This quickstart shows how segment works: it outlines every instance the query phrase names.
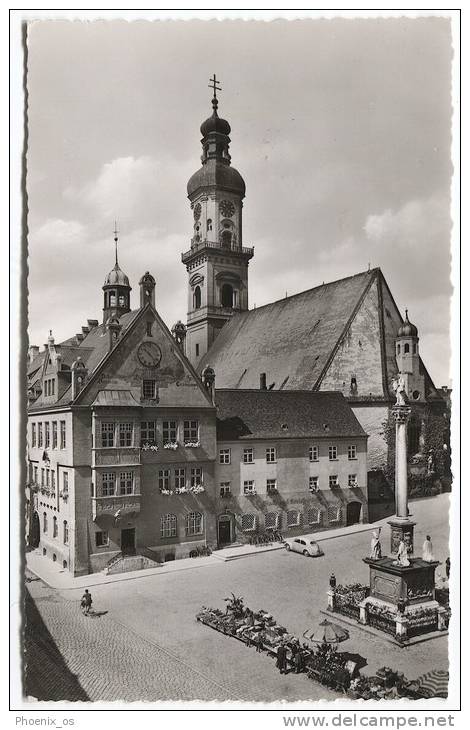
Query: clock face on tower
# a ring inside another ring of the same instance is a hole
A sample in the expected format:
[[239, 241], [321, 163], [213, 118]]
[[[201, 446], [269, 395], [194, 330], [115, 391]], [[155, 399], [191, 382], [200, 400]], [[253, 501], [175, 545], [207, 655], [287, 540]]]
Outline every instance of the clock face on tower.
[[158, 345], [154, 342], [143, 342], [139, 347], [137, 353], [138, 358], [141, 364], [146, 367], [157, 367], [161, 360], [162, 354], [160, 349]]
[[223, 216], [226, 217], [233, 217], [233, 216], [235, 212], [235, 207], [232, 202], [227, 200], [223, 200], [220, 204], [220, 212], [221, 210]]
[[194, 207], [194, 212], [193, 210], [194, 218], [195, 220], [199, 220], [201, 213], [202, 208], [200, 203], [197, 203]]

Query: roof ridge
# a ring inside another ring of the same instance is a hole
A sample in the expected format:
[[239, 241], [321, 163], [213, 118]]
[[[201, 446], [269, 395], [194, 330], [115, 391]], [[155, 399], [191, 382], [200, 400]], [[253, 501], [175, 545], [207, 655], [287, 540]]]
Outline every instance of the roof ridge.
[[235, 317], [263, 309], [283, 301], [290, 300], [305, 294], [310, 293], [318, 289], [336, 284], [368, 274], [374, 274], [381, 271], [379, 267], [375, 267], [346, 277], [341, 278], [325, 283], [320, 284], [316, 286], [291, 295], [287, 297], [283, 297], [255, 308], [247, 310], [244, 312], [235, 313]]

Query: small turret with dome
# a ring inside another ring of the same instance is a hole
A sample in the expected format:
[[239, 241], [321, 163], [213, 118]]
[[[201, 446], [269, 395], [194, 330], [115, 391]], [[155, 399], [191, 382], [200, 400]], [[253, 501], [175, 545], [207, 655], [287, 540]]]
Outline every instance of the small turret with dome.
[[418, 327], [409, 321], [408, 312], [406, 308], [405, 313], [405, 319], [398, 329], [395, 343], [398, 372], [402, 374], [405, 382], [405, 390], [410, 400], [419, 400], [424, 398], [424, 375], [421, 371], [419, 352], [419, 344]]
[[115, 225], [114, 235], [115, 249], [115, 264], [113, 268], [107, 275], [102, 288], [104, 293], [103, 322], [105, 324], [112, 318], [118, 318], [130, 311], [130, 294], [131, 288], [128, 276], [121, 270], [118, 261], [118, 254], [117, 250], [118, 238], [118, 232]]

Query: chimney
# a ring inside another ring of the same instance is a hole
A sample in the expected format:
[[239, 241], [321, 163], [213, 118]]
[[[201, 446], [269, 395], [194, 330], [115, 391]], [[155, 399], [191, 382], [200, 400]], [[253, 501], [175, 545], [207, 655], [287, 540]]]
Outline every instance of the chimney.
[[90, 332], [90, 328], [87, 326], [82, 326], [82, 332], [85, 337]]
[[266, 377], [267, 379], [266, 373], [262, 372], [264, 373], [260, 373], [260, 390], [267, 390], [267, 382]]
[[87, 324], [90, 329], [92, 329], [96, 327], [98, 327], [99, 323], [98, 320], [94, 319], [87, 319]]
[[117, 318], [111, 317], [108, 321], [107, 325], [108, 337], [108, 352], [112, 349], [118, 341], [122, 327]]

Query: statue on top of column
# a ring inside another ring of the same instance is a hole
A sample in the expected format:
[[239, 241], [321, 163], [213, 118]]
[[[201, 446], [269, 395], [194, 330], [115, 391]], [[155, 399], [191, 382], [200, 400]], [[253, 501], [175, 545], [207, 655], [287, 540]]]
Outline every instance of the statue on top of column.
[[406, 397], [405, 382], [403, 376], [399, 373], [397, 377], [392, 382], [392, 387], [396, 394], [396, 401], [395, 405], [400, 406], [406, 406]]

